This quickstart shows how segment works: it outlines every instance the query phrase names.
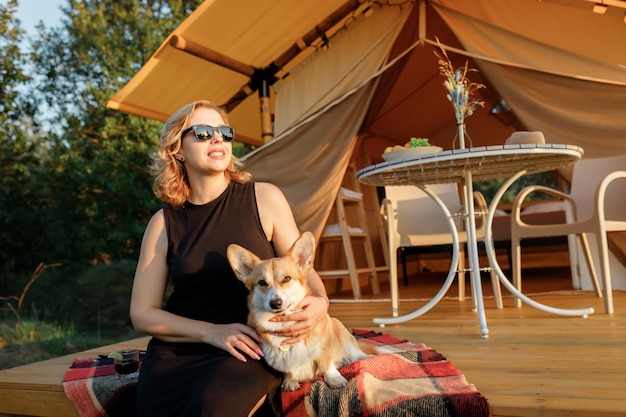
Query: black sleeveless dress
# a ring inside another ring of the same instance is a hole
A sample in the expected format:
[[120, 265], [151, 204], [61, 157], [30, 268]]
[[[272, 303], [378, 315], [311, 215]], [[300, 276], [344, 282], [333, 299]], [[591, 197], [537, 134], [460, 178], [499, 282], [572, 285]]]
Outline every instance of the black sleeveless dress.
[[[275, 256], [271, 243], [267, 241], [258, 213], [254, 183], [239, 184], [232, 182], [216, 200], [204, 205], [185, 204], [182, 208], [164, 207], [165, 221], [168, 238], [167, 260], [173, 291], [165, 303], [164, 309], [177, 315], [218, 324], [238, 322], [246, 323], [248, 311], [246, 301], [248, 290], [235, 276], [226, 258], [226, 250], [229, 244], [236, 243], [250, 250], [263, 259]], [[138, 415], [144, 417], [220, 416], [245, 417], [263, 395], [268, 394], [276, 414], [280, 416], [280, 391], [281, 375], [273, 371], [262, 361], [250, 359], [244, 364], [222, 349], [202, 343], [172, 343], [153, 338], [148, 345], [147, 353], [143, 361], [138, 384]], [[257, 415], [275, 415], [267, 403]]]

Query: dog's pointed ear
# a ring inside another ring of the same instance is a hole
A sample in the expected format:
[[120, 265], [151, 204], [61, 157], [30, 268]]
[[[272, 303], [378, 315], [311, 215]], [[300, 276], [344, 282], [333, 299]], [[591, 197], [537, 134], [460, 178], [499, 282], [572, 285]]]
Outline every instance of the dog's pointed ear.
[[315, 236], [310, 232], [306, 231], [295, 242], [289, 252], [290, 255], [293, 260], [301, 270], [307, 270], [313, 267], [315, 251]]
[[241, 281], [245, 283], [250, 279], [253, 268], [260, 260], [257, 256], [248, 250], [236, 244], [230, 244], [227, 249], [227, 258], [237, 278]]

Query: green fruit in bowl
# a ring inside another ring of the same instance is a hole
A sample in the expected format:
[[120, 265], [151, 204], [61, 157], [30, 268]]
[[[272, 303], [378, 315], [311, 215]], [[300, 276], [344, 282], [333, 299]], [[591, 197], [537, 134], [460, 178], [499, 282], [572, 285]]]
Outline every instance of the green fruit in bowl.
[[411, 147], [420, 147], [431, 146], [431, 145], [428, 138], [421, 138], [411, 137], [408, 143], [410, 148]]

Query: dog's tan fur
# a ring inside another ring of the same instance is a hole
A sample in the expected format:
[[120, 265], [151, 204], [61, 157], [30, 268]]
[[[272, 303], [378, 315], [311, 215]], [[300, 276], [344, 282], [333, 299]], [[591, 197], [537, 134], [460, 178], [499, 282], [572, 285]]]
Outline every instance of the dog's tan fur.
[[315, 251], [315, 238], [310, 232], [305, 232], [294, 244], [286, 256], [264, 260], [259, 259], [256, 255], [239, 245], [231, 244], [227, 250], [227, 257], [238, 279], [245, 283], [250, 292], [248, 299], [249, 312], [248, 325], [256, 329], [263, 339], [262, 347], [267, 363], [275, 369], [286, 374], [282, 386], [284, 390], [297, 390], [301, 381], [308, 381], [322, 374], [327, 385], [335, 388], [345, 386], [348, 381], [337, 371], [340, 367], [364, 358], [370, 355], [362, 351], [356, 340], [340, 321], [327, 315], [307, 334], [305, 339], [295, 344], [280, 346], [286, 338], [273, 335], [274, 331], [292, 326], [294, 322], [272, 322], [268, 320], [277, 315], [290, 313], [310, 291], [307, 282], [308, 271], [312, 268]]

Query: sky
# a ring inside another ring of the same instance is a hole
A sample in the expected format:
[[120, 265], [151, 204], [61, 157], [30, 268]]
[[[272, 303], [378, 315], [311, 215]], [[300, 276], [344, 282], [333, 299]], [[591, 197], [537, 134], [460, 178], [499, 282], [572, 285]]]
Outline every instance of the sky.
[[[59, 7], [66, 4], [67, 0], [20, 0], [17, 15], [21, 22], [21, 28], [26, 31], [27, 36], [33, 35], [35, 32], [35, 26], [42, 20], [46, 26], [50, 27], [58, 25], [62, 16], [62, 12], [60, 11]], [[5, 5], [9, 2], [6, 0], [0, 0], [0, 4]]]

